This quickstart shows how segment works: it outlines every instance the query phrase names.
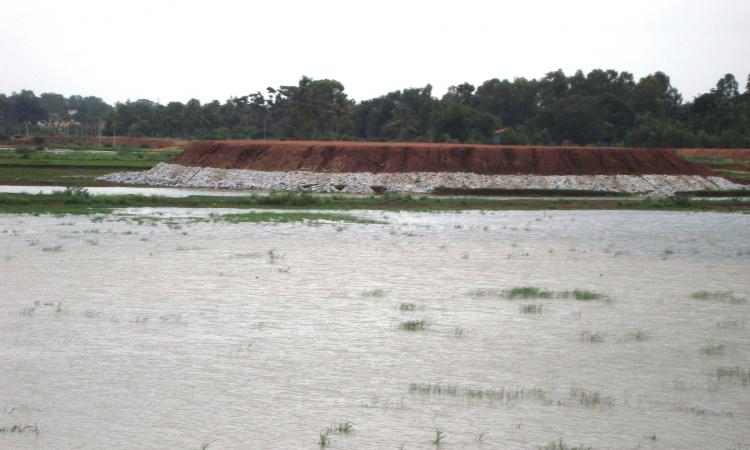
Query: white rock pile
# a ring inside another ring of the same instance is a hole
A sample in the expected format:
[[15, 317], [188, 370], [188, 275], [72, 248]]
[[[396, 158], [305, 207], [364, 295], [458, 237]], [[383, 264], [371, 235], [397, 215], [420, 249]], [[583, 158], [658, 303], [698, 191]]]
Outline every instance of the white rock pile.
[[319, 172], [279, 172], [185, 166], [161, 163], [148, 171], [112, 173], [98, 178], [101, 180], [116, 183], [160, 186], [275, 191], [301, 191], [317, 193], [369, 194], [384, 192], [416, 194], [429, 194], [437, 187], [467, 189], [556, 189], [618, 192], [654, 196], [668, 196], [681, 191], [712, 190], [735, 190], [747, 188], [720, 177], [706, 177], [695, 175], [565, 175], [553, 176], [531, 175], [484, 175], [463, 172], [355, 173]]

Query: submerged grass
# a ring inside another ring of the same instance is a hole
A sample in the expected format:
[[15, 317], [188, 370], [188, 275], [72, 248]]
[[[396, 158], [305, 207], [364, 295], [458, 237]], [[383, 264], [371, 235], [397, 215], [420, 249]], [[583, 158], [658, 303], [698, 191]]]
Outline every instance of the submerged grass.
[[715, 301], [723, 303], [738, 304], [743, 304], [747, 302], [747, 298], [736, 296], [733, 291], [700, 291], [690, 294], [690, 298], [694, 299], [710, 301]]
[[552, 298], [554, 294], [553, 292], [545, 290], [535, 287], [530, 287], [518, 287], [514, 288], [504, 291], [505, 296], [510, 299], [521, 298], [525, 299], [538, 298]]
[[421, 320], [414, 320], [410, 321], [406, 321], [399, 324], [399, 329], [406, 331], [421, 331], [426, 329], [428, 325], [425, 321]]
[[541, 304], [527, 304], [520, 307], [520, 311], [525, 314], [541, 314], [543, 309], [543, 305]]
[[715, 372], [715, 376], [718, 381], [727, 380], [733, 381], [737, 381], [744, 386], [750, 385], [750, 369], [744, 369], [738, 366], [732, 367], [718, 367]]
[[576, 401], [582, 406], [588, 408], [594, 408], [609, 407], [613, 406], [614, 402], [612, 398], [603, 395], [596, 391], [592, 391], [580, 388], [571, 388], [570, 393], [570, 398], [575, 401]]
[[338, 210], [357, 209], [435, 211], [482, 210], [606, 210], [614, 209], [631, 210], [656, 210], [721, 211], [727, 212], [750, 211], [750, 202], [732, 200], [722, 201], [697, 201], [684, 198], [672, 200], [561, 200], [539, 199], [499, 199], [468, 197], [439, 198], [430, 196], [388, 195], [361, 197], [338, 195], [314, 195], [302, 193], [278, 193], [267, 195], [229, 196], [192, 196], [179, 198], [136, 195], [120, 195], [92, 196], [84, 200], [71, 198], [60, 193], [48, 194], [0, 194], [0, 213], [66, 213], [107, 212], [113, 208], [128, 207], [241, 208], [309, 208]]
[[580, 339], [585, 342], [598, 343], [604, 342], [604, 336], [601, 334], [596, 332], [588, 331], [583, 331], [580, 336]]
[[232, 223], [252, 223], [269, 222], [282, 223], [295, 222], [316, 221], [339, 222], [367, 224], [375, 224], [380, 222], [347, 214], [304, 212], [249, 212], [247, 213], [222, 215], [214, 218], [215, 221], [222, 221]]
[[580, 301], [589, 301], [607, 299], [604, 294], [599, 293], [583, 289], [577, 289], [570, 291], [552, 291], [544, 288], [531, 286], [522, 286], [503, 290], [493, 289], [478, 289], [471, 291], [468, 295], [475, 297], [501, 297], [511, 299], [541, 299], [564, 298], [573, 298]]
[[625, 339], [627, 341], [645, 342], [651, 339], [651, 335], [645, 331], [640, 330], [626, 334]]
[[587, 447], [582, 445], [578, 446], [570, 446], [561, 439], [557, 441], [553, 441], [542, 447], [542, 446], [536, 447], [540, 450], [592, 450], [592, 447]]
[[706, 345], [701, 348], [701, 353], [705, 355], [723, 355], [726, 351], [727, 346], [722, 343], [717, 344], [710, 344]]

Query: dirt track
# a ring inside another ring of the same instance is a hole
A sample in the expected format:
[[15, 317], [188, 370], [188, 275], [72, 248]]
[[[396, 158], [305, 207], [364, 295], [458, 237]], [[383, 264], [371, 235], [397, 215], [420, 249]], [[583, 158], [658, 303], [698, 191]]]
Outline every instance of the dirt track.
[[188, 146], [187, 150], [173, 159], [171, 163], [186, 166], [268, 171], [355, 172], [390, 173], [407, 172], [468, 172], [497, 175], [529, 174], [544, 175], [611, 175], [622, 174], [711, 175], [709, 168], [687, 162], [670, 149], [562, 147], [505, 146], [485, 145], [406, 143], [299, 141], [202, 141]]

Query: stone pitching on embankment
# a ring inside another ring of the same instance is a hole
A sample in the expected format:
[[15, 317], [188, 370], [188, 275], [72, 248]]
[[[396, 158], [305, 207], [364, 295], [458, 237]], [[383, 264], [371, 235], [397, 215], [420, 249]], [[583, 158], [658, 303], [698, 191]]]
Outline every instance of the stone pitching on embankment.
[[206, 141], [193, 144], [169, 163], [162, 163], [148, 171], [109, 174], [99, 179], [115, 183], [273, 191], [297, 191], [327, 193], [368, 194], [385, 192], [427, 194], [438, 188], [459, 189], [466, 191], [486, 189], [511, 190], [565, 190], [598, 191], [663, 196], [685, 191], [734, 190], [744, 188], [721, 177], [711, 176], [711, 169], [688, 162], [667, 149], [592, 148], [582, 147], [535, 147], [441, 144], [320, 142], [262, 141]]

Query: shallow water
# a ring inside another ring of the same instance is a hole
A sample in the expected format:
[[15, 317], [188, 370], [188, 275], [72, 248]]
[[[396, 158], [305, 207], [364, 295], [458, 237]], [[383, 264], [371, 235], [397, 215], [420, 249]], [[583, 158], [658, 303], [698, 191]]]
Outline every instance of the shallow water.
[[[37, 427], [0, 433], [0, 448], [197, 448], [210, 441], [210, 448], [316, 448], [323, 428], [349, 420], [355, 431], [348, 435], [330, 434], [334, 448], [432, 448], [436, 430], [446, 433], [441, 448], [536, 448], [557, 440], [597, 448], [747, 448], [750, 444], [750, 386], [743, 377], [750, 368], [750, 238], [750, 216], [737, 214], [590, 211], [586, 212], [406, 213], [352, 212], [389, 222], [383, 225], [335, 224], [234, 224], [191, 220], [216, 210], [122, 210], [123, 215], [80, 217], [0, 215], [0, 359], [0, 427]], [[563, 298], [521, 300], [504, 298], [502, 289], [534, 285], [556, 292], [584, 289], [605, 294], [603, 299], [587, 301]], [[697, 291], [734, 291], [718, 299], [691, 299]], [[424, 320], [425, 331], [401, 331], [401, 323]], [[543, 305], [541, 315], [521, 312], [527, 304]], [[415, 311], [400, 311], [400, 303], [414, 303]]]
[[[256, 191], [187, 188], [143, 187], [132, 187], [115, 186], [111, 187], [85, 187], [86, 190], [93, 195], [134, 195], [157, 196], [171, 197], [176, 198], [201, 195], [214, 196], [236, 196], [259, 195], [266, 195], [266, 192]], [[11, 185], [0, 185], [0, 193], [49, 194], [63, 191], [67, 188], [63, 186], [33, 186]]]

